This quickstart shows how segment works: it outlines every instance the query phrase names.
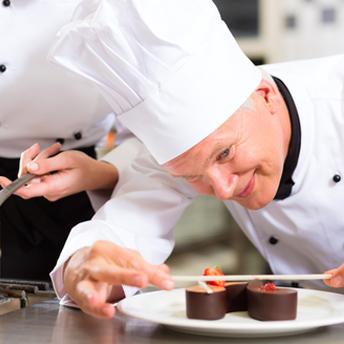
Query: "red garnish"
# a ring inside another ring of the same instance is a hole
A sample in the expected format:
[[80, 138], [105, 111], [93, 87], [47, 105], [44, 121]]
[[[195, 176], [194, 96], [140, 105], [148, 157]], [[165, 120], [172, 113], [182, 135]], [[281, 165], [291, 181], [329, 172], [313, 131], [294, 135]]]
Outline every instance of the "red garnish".
[[277, 289], [275, 284], [271, 282], [267, 282], [269, 283], [266, 283], [260, 288], [264, 291], [275, 291]]
[[[224, 275], [220, 268], [221, 267], [215, 266], [217, 267], [206, 267], [203, 272], [203, 276], [222, 276]], [[218, 281], [207, 281], [207, 284], [215, 286], [218, 286], [222, 287], [225, 285], [225, 281], [221, 281], [217, 280]]]

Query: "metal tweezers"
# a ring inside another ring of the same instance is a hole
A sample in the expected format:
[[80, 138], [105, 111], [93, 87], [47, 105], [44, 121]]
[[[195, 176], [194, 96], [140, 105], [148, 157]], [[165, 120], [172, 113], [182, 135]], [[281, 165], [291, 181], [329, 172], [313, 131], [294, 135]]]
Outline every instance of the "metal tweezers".
[[22, 176], [14, 181], [9, 185], [5, 188], [0, 191], [0, 206], [17, 190], [21, 187], [27, 183], [35, 177], [35, 175], [29, 173]]

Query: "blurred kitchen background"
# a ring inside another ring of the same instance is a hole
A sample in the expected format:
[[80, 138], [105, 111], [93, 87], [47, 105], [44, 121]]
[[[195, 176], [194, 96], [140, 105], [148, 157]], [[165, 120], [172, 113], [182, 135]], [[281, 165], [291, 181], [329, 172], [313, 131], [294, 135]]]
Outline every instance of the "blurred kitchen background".
[[[255, 64], [273, 63], [297, 59], [319, 57], [339, 53], [344, 53], [344, 0], [215, 0], [224, 20], [238, 40], [241, 47]], [[227, 273], [254, 274], [268, 272], [269, 268], [256, 250], [242, 233], [222, 203], [210, 197], [199, 197], [186, 211], [176, 226], [175, 234], [176, 244], [174, 251], [168, 262], [174, 274], [200, 274], [205, 266], [219, 265]], [[112, 139], [110, 135], [108, 145], [112, 145]]]

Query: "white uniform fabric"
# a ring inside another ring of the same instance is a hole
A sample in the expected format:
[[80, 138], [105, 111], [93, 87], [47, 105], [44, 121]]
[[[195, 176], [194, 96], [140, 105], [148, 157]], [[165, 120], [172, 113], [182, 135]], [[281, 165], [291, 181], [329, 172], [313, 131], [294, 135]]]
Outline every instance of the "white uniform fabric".
[[[224, 202], [245, 233], [271, 265], [273, 272], [278, 274], [299, 273], [321, 273], [328, 269], [336, 267], [344, 262], [344, 218], [343, 214], [344, 188], [344, 55], [320, 59], [264, 66], [266, 70], [282, 80], [289, 89], [294, 100], [300, 117], [301, 133], [301, 148], [298, 163], [293, 175], [295, 183], [290, 196], [283, 200], [274, 201], [263, 209], [254, 211], [248, 210], [231, 201]], [[153, 263], [161, 263], [167, 258], [173, 247], [173, 226], [195, 194], [186, 183], [166, 175], [142, 146], [134, 164], [121, 175], [119, 184], [112, 199], [98, 212], [93, 220], [76, 226], [71, 233], [62, 252], [57, 265], [51, 275], [59, 297], [64, 297], [62, 304], [68, 297], [64, 291], [61, 270], [63, 263], [79, 248], [92, 245], [96, 240], [107, 240], [140, 251], [147, 260]], [[303, 283], [304, 286], [326, 289], [321, 281]], [[336, 184], [332, 179], [335, 174], [342, 175], [342, 181]], [[278, 239], [278, 243], [273, 245], [268, 242], [271, 235]], [[134, 138], [130, 144], [141, 146]], [[126, 290], [128, 295], [133, 290]]]
[[[235, 219], [269, 263], [275, 273], [320, 273], [344, 263], [344, 219], [342, 215], [342, 206], [344, 199], [344, 77], [344, 55], [325, 58], [278, 64], [264, 67], [268, 72], [284, 81], [294, 100], [300, 117], [301, 135], [301, 148], [297, 166], [292, 177], [295, 184], [289, 197], [283, 200], [274, 201], [259, 211], [249, 211], [231, 202], [225, 202]], [[301, 283], [305, 286], [324, 288], [324, 284], [320, 281]], [[268, 244], [268, 240], [271, 235], [280, 241], [275, 245]], [[333, 177], [336, 173], [343, 178], [339, 183], [335, 183]]]
[[52, 59], [79, 74], [96, 83], [118, 116], [119, 121], [144, 143], [156, 160], [162, 164], [174, 158], [187, 150], [206, 137], [218, 127], [246, 101], [256, 88], [262, 79], [261, 71], [245, 56], [220, 16], [216, 7], [211, 0], [124, 0], [120, 1], [102, 0], [84, 1], [79, 9], [79, 15], [59, 33], [59, 38], [51, 52]]
[[[10, 6], [0, 5], [0, 65], [5, 66], [5, 71], [0, 74], [0, 157], [9, 158], [19, 158], [21, 152], [37, 141], [44, 148], [54, 143], [58, 139], [64, 139], [62, 149], [66, 150], [85, 146], [98, 145], [113, 125], [115, 118], [111, 108], [101, 95], [93, 83], [49, 61], [47, 57], [49, 51], [59, 29], [71, 21], [80, 0], [49, 1], [45, 0], [16, 0], [10, 2]], [[114, 150], [101, 159], [115, 164], [120, 172], [136, 153], [135, 146], [125, 152]], [[88, 191], [93, 208], [97, 210], [111, 195], [106, 191]], [[117, 136], [122, 141], [132, 136], [130, 132], [116, 122]]]
[[0, 156], [8, 158], [18, 158], [21, 152], [38, 141], [43, 148], [55, 142], [59, 138], [64, 139], [63, 149], [94, 145], [107, 133], [113, 122], [113, 115], [109, 106], [103, 99], [94, 85], [82, 78], [48, 61], [47, 54], [58, 30], [71, 20], [74, 11], [80, 1], [76, 0], [50, 1], [44, 0], [16, 0], [10, 2], [10, 6], [0, 5], [0, 64], [5, 66], [6, 70], [0, 74]]

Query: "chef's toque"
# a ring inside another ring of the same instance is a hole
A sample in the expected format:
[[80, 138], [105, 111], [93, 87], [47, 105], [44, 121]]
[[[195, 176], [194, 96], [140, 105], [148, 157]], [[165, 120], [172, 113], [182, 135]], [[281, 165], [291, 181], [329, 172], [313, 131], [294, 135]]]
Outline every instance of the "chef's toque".
[[225, 24], [213, 2], [209, 0], [89, 0], [81, 3], [72, 22], [60, 31], [58, 39], [49, 56], [56, 62], [96, 83], [123, 125], [135, 134], [146, 146], [158, 163], [162, 164], [176, 157], [201, 141], [225, 122], [247, 99], [257, 87], [261, 79], [261, 73], [243, 53]]

